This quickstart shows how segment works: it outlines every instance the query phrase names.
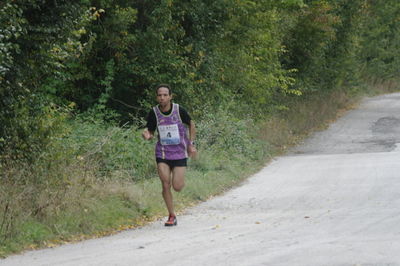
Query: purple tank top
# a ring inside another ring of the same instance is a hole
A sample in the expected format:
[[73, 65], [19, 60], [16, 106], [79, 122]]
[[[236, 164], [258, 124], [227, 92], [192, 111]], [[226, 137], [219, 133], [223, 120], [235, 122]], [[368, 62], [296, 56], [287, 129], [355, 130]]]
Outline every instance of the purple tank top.
[[189, 143], [188, 135], [186, 126], [182, 122], [179, 112], [179, 105], [172, 102], [172, 109], [171, 114], [167, 115], [162, 114], [158, 107], [159, 106], [153, 107], [156, 117], [157, 121], [158, 139], [155, 150], [155, 156], [158, 158], [170, 160], [176, 160], [183, 159], [188, 157], [187, 151], [187, 147]]

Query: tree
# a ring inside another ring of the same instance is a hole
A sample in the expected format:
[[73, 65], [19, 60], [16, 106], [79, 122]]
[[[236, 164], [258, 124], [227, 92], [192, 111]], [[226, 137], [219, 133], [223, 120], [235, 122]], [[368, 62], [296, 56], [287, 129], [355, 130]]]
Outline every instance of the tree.
[[77, 56], [81, 47], [79, 40], [79, 31], [91, 17], [82, 7], [80, 1], [51, 1], [37, 0], [15, 1], [8, 0], [1, 4], [0, 9], [1, 36], [0, 41], [0, 99], [0, 154], [8, 153], [11, 157], [32, 157], [35, 151], [39, 150], [45, 145], [51, 133], [54, 120], [46, 118], [51, 117], [52, 109], [48, 91], [53, 88], [46, 86], [46, 81], [60, 79], [64, 67], [63, 63], [67, 58]]

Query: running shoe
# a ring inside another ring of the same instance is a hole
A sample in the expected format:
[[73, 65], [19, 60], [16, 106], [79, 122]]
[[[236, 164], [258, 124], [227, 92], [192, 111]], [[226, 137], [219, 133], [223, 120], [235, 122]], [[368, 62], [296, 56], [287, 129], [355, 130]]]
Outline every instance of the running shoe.
[[169, 216], [169, 217], [167, 221], [165, 222], [165, 226], [175, 226], [177, 225], [177, 221], [176, 216], [170, 215]]

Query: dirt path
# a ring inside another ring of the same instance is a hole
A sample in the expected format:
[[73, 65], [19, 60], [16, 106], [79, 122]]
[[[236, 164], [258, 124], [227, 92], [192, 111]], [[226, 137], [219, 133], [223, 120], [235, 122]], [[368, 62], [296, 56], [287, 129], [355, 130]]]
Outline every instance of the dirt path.
[[178, 219], [179, 225], [173, 228], [165, 228], [161, 220], [143, 228], [100, 239], [86, 241], [51, 249], [29, 252], [0, 261], [1, 265], [202, 265], [400, 265], [400, 146], [400, 93], [366, 99], [357, 110], [351, 111], [325, 131], [318, 133], [286, 156], [278, 158], [239, 187], [222, 196], [190, 209]]

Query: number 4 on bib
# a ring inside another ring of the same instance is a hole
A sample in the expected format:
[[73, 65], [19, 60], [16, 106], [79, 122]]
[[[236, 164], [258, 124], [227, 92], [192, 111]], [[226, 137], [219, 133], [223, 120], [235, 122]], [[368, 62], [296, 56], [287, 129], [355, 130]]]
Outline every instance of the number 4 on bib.
[[158, 129], [160, 137], [160, 141], [162, 145], [175, 145], [180, 144], [180, 138], [178, 126], [177, 124], [174, 124], [170, 125], [162, 125], [158, 126]]

